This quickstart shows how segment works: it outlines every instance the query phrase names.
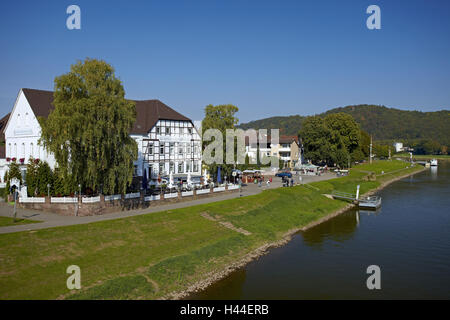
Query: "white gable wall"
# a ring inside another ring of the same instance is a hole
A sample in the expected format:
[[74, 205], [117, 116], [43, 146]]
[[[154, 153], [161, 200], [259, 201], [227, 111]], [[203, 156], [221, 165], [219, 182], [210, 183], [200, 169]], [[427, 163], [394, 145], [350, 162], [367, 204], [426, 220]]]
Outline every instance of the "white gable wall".
[[16, 162], [20, 164], [20, 159], [24, 159], [24, 164], [26, 164], [30, 157], [48, 162], [51, 168], [54, 168], [55, 164], [55, 160], [53, 155], [46, 152], [43, 147], [39, 145], [38, 141], [41, 135], [41, 128], [39, 123], [22, 90], [19, 93], [19, 94], [5, 129], [6, 158], [16, 158]]

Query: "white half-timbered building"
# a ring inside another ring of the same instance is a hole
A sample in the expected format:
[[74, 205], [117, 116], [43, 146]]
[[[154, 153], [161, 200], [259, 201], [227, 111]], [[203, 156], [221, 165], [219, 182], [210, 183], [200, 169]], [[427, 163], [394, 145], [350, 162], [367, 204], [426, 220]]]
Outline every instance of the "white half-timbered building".
[[147, 177], [154, 182], [159, 177], [168, 176], [171, 172], [174, 177], [185, 178], [189, 172], [192, 177], [201, 175], [201, 143], [200, 136], [192, 121], [164, 104], [158, 100], [146, 100], [144, 101], [136, 101], [136, 109], [138, 116], [131, 135], [137, 142], [139, 146], [139, 158], [136, 165], [137, 175], [142, 176], [147, 173]]
[[[201, 176], [201, 146], [200, 136], [190, 119], [184, 116], [158, 100], [133, 100], [136, 104], [136, 120], [129, 135], [136, 140], [138, 147], [138, 158], [135, 162], [135, 176], [145, 176], [149, 182], [156, 184], [159, 178], [173, 173], [175, 177], [185, 177], [189, 172], [193, 176]], [[43, 161], [47, 161], [53, 169], [56, 164], [53, 155], [46, 152], [39, 142], [42, 130], [36, 117], [47, 117], [53, 109], [53, 92], [49, 91], [30, 89], [21, 89], [11, 112], [0, 120], [1, 137], [5, 148], [0, 148], [0, 178], [3, 182], [4, 173], [8, 169], [8, 165], [12, 160], [22, 165], [23, 171], [30, 157]]]

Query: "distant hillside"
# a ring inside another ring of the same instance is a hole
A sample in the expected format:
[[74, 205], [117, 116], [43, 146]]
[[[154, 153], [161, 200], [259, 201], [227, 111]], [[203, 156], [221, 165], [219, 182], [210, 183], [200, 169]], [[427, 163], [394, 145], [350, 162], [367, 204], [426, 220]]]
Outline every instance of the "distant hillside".
[[241, 124], [237, 127], [244, 129], [244, 130], [249, 129], [280, 129], [280, 134], [287, 135], [297, 135], [300, 128], [301, 123], [305, 117], [298, 115], [291, 116], [280, 116], [272, 117]]
[[[413, 141], [420, 139], [432, 139], [444, 145], [450, 146], [450, 110], [445, 110], [433, 112], [406, 111], [382, 106], [368, 105], [356, 105], [339, 108], [335, 108], [318, 115], [323, 116], [332, 113], [337, 113], [342, 112], [351, 114], [360, 125], [363, 130], [373, 135], [374, 139], [379, 140], [390, 140]], [[273, 117], [249, 122], [238, 125], [244, 129], [252, 128], [256, 129], [265, 128], [269, 129], [274, 128], [280, 128], [283, 134], [293, 135], [298, 133], [301, 127], [301, 123], [305, 117], [299, 115], [280, 117]]]

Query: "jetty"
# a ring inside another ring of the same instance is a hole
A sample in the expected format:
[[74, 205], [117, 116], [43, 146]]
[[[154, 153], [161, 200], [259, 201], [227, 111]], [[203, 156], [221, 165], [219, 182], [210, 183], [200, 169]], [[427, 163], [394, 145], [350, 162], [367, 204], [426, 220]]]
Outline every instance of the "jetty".
[[333, 199], [338, 199], [352, 202], [362, 208], [372, 209], [376, 209], [380, 207], [381, 205], [381, 197], [379, 196], [370, 196], [360, 197], [359, 194], [359, 188], [360, 186], [358, 184], [356, 194], [338, 191], [334, 190], [331, 195]]

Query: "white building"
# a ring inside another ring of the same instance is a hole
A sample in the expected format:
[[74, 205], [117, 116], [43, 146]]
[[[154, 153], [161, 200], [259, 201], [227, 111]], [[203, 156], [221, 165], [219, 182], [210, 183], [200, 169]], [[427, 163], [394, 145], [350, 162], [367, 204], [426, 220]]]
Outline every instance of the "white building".
[[[146, 173], [148, 180], [155, 182], [159, 175], [164, 175], [170, 172], [182, 175], [189, 172], [193, 175], [201, 175], [201, 154], [200, 137], [191, 120], [177, 112], [158, 100], [136, 101], [136, 121], [130, 133], [137, 143], [138, 147], [138, 158], [135, 162], [135, 175], [139, 177]], [[8, 168], [7, 164], [12, 161], [22, 164], [21, 169], [25, 170], [29, 157], [43, 161], [47, 161], [53, 169], [56, 164], [53, 155], [46, 152], [38, 142], [41, 135], [41, 127], [36, 117], [47, 117], [53, 109], [53, 92], [49, 91], [30, 89], [21, 89], [18, 95], [11, 113], [0, 120], [0, 129], [4, 135], [5, 150], [0, 149], [0, 177], [3, 181], [4, 173]]]
[[272, 144], [270, 136], [260, 137], [258, 141], [266, 141], [266, 143], [256, 143], [250, 143], [249, 139], [246, 135], [245, 139], [246, 149], [246, 155], [256, 163], [258, 148], [259, 146], [259, 156], [261, 160], [265, 157], [277, 157], [281, 161], [282, 161], [285, 167], [294, 168], [294, 166], [301, 162], [301, 150], [299, 140], [297, 136], [293, 136], [281, 135], [279, 138], [278, 144]]
[[136, 101], [136, 111], [138, 115], [134, 126], [131, 135], [137, 142], [139, 147], [139, 151], [138, 160], [135, 164], [137, 177], [146, 174], [149, 179], [155, 181], [160, 176], [166, 176], [172, 173], [175, 178], [185, 178], [189, 172], [194, 176], [201, 176], [201, 141], [200, 136], [192, 121], [164, 104], [158, 100], [147, 100], [143, 101]]
[[393, 145], [395, 149], [395, 152], [399, 152], [404, 151], [403, 143], [399, 142], [395, 142]]

